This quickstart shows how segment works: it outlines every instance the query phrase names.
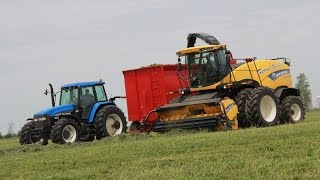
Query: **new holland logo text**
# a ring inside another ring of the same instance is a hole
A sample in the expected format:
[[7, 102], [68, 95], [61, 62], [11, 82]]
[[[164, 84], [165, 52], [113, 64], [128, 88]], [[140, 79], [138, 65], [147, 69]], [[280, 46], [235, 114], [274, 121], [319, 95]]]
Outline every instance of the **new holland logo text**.
[[272, 73], [268, 76], [270, 79], [274, 81], [275, 80], [282, 76], [290, 73], [290, 70], [288, 69], [284, 70], [280, 70]]

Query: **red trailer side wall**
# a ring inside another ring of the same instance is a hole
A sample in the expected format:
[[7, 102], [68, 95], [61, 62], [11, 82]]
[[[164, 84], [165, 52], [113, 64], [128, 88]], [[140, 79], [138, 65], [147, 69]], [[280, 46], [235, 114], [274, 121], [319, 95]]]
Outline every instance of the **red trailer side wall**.
[[[179, 96], [178, 90], [181, 88], [179, 81], [177, 77], [176, 72], [177, 65], [157, 65], [153, 66], [145, 67], [137, 69], [123, 71], [125, 83], [126, 95], [127, 99], [128, 115], [128, 121], [141, 121], [145, 118], [148, 113], [157, 107], [166, 104], [170, 102], [170, 100]], [[185, 74], [185, 69], [181, 72]], [[182, 83], [184, 86], [186, 84]]]

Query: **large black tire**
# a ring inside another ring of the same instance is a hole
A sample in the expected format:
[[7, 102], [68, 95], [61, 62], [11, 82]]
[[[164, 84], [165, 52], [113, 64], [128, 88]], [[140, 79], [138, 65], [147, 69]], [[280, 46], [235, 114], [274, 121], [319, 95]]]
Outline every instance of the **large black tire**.
[[19, 141], [21, 145], [25, 144], [29, 144], [38, 143], [36, 142], [40, 141], [41, 137], [38, 135], [39, 136], [33, 135], [31, 133], [32, 129], [34, 129], [34, 126], [32, 122], [29, 122], [27, 123], [22, 127], [19, 138]]
[[248, 112], [247, 108], [248, 109], [247, 105], [249, 100], [249, 96], [251, 95], [253, 90], [251, 89], [242, 89], [237, 95], [235, 99], [235, 101], [238, 107], [238, 115], [237, 117], [240, 129], [241, 128], [246, 128], [251, 126], [250, 116], [249, 116]]
[[56, 121], [52, 127], [50, 135], [53, 143], [63, 144], [68, 143], [73, 143], [78, 141], [80, 133], [79, 134], [80, 129], [79, 126], [73, 119], [69, 118], [62, 118], [57, 121]]
[[281, 122], [288, 123], [288, 122], [295, 123], [299, 122], [304, 120], [305, 116], [305, 109], [299, 97], [295, 96], [286, 96], [281, 102], [281, 117], [280, 115]]
[[109, 136], [115, 136], [120, 134], [124, 132], [126, 132], [127, 126], [127, 122], [123, 112], [116, 106], [112, 105], [109, 105], [102, 107], [97, 113], [95, 117], [94, 122], [96, 133], [96, 139], [100, 139]]
[[273, 92], [269, 89], [264, 87], [259, 87], [255, 89], [254, 89], [252, 94], [250, 96], [248, 106], [249, 114], [251, 118], [251, 119], [255, 124], [257, 126], [261, 126], [265, 127], [272, 126], [278, 124], [280, 117], [280, 109], [279, 102], [277, 98]]

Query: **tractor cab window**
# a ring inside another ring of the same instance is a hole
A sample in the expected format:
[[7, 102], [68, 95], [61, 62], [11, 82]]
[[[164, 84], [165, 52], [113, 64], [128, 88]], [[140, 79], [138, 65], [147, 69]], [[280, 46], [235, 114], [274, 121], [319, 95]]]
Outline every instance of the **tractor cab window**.
[[107, 99], [104, 87], [102, 86], [104, 85], [98, 85], [96, 86], [95, 87], [96, 94], [97, 96], [97, 100], [100, 101], [107, 101]]
[[224, 50], [217, 50], [219, 51], [208, 52], [198, 53], [194, 53], [186, 55], [186, 63], [188, 67], [189, 73], [190, 83], [191, 87], [202, 87], [212, 85], [218, 82], [229, 73], [230, 70], [227, 61], [226, 55]]
[[77, 105], [78, 95], [78, 88], [76, 87], [69, 87], [67, 88], [63, 88], [61, 91], [60, 101], [60, 105], [72, 104]]
[[83, 110], [81, 115], [83, 119], [87, 118], [92, 107], [96, 101], [96, 97], [94, 95], [93, 87], [91, 86], [87, 87], [82, 87], [80, 91], [80, 106]]

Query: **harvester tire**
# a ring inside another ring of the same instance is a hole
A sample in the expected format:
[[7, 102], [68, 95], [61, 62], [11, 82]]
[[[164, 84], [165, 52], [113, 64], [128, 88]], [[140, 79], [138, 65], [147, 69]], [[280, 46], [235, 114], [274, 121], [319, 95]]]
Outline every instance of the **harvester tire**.
[[121, 109], [116, 106], [112, 105], [108, 105], [103, 107], [98, 111], [94, 120], [94, 122], [96, 133], [96, 139], [98, 140], [105, 137], [110, 136], [115, 136], [120, 134], [124, 132], [126, 132], [127, 126], [127, 122], [123, 112], [122, 113]]
[[52, 127], [50, 135], [53, 143], [63, 144], [68, 143], [73, 143], [78, 141], [79, 139], [79, 134], [80, 128], [79, 126], [73, 119], [69, 118], [62, 118], [57, 121], [56, 121]]
[[249, 96], [251, 95], [253, 90], [251, 89], [242, 89], [237, 95], [235, 99], [237, 100], [235, 101], [238, 107], [238, 111], [239, 111], [237, 118], [238, 119], [239, 127], [244, 128], [250, 127], [251, 125], [250, 117], [248, 113], [248, 109], [247, 105], [249, 100]]
[[286, 96], [281, 102], [281, 114], [280, 118], [281, 122], [287, 123], [289, 122], [293, 123], [297, 123], [304, 120], [305, 116], [305, 110], [303, 105], [299, 97], [295, 96]]
[[253, 123], [256, 123], [253, 125], [266, 127], [275, 125], [279, 122], [280, 116], [280, 109], [279, 102], [277, 98], [273, 92], [269, 89], [264, 87], [259, 87], [255, 89], [254, 89], [252, 94], [249, 97], [249, 101], [248, 106], [249, 114]]
[[27, 123], [22, 127], [19, 138], [19, 141], [21, 145], [26, 144], [30, 144], [37, 143], [41, 138], [31, 134], [31, 130], [35, 127], [34, 126], [32, 122], [29, 122]]

